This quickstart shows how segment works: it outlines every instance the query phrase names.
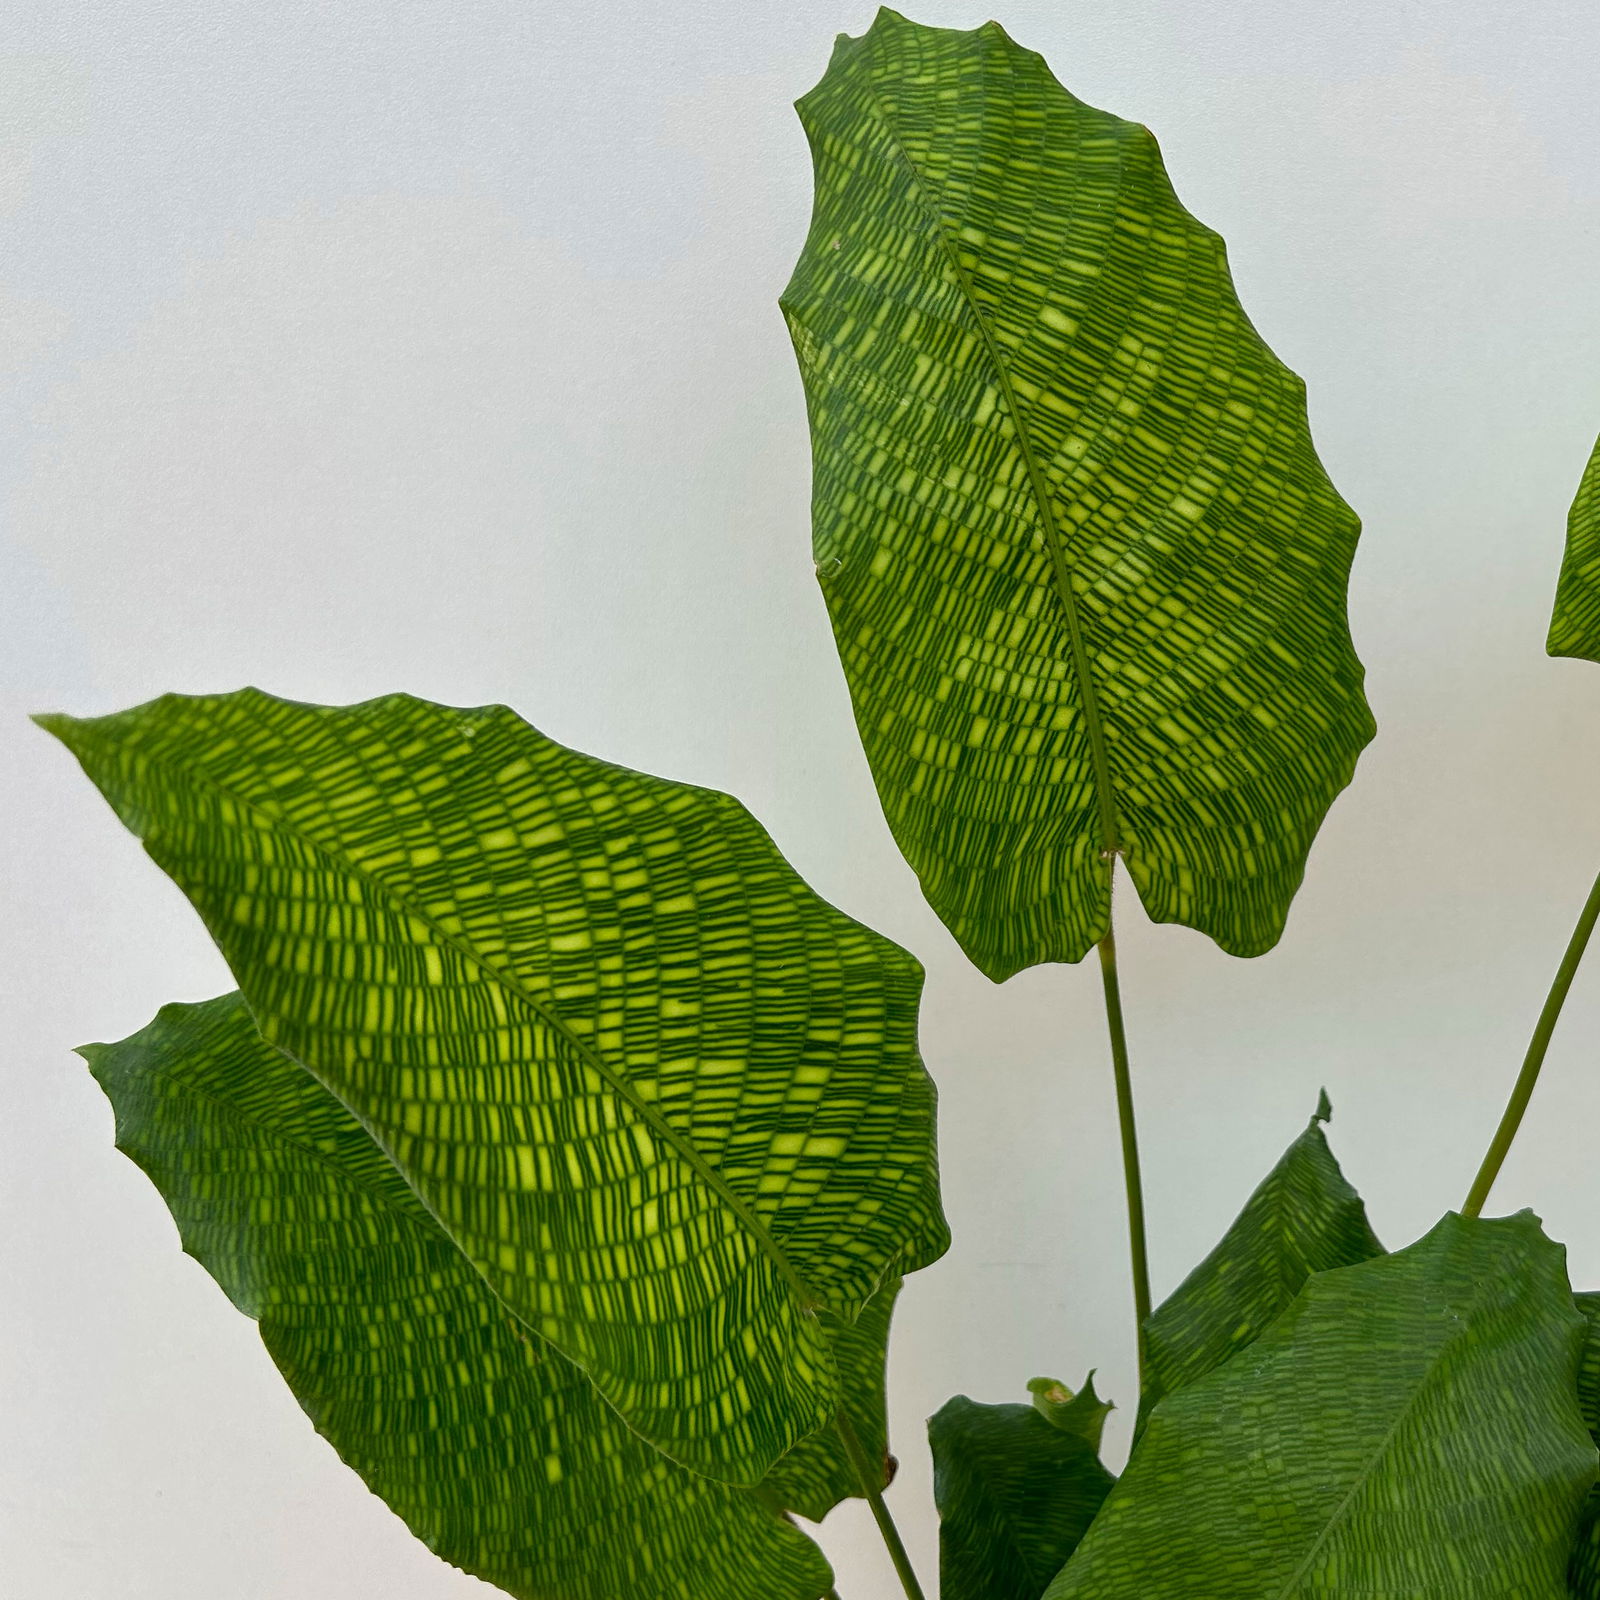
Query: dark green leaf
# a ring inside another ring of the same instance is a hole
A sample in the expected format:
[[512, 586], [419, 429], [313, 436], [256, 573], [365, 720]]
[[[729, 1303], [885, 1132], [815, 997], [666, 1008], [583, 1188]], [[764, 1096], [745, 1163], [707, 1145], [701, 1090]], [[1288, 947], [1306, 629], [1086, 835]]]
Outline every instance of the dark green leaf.
[[1324, 1094], [1311, 1121], [1256, 1190], [1218, 1244], [1146, 1323], [1145, 1391], [1141, 1405], [1141, 1424], [1157, 1400], [1199, 1379], [1255, 1340], [1298, 1295], [1310, 1274], [1349, 1265], [1380, 1255], [1384, 1249], [1370, 1230], [1363, 1203], [1343, 1175], [1328, 1146], [1321, 1126], [1332, 1114]]
[[582, 1368], [631, 1425], [679, 1461], [729, 1482], [755, 1484], [781, 1454], [832, 1420], [841, 1390], [818, 1307], [848, 1322], [886, 1280], [933, 1260], [946, 1246], [933, 1151], [933, 1093], [915, 1049], [920, 969], [909, 955], [817, 899], [747, 811], [726, 795], [640, 775], [565, 749], [499, 706], [461, 711], [398, 695], [343, 709], [298, 705], [250, 690], [218, 697], [168, 697], [114, 717], [42, 719], [71, 747], [123, 818], [202, 912], [267, 1039], [307, 1066], [358, 1117], [509, 1308]]
[[1596, 1455], [1576, 1403], [1576, 1378], [1584, 1327], [1566, 1284], [1563, 1250], [1546, 1239], [1531, 1213], [1489, 1222], [1447, 1216], [1426, 1238], [1406, 1250], [1312, 1277], [1291, 1307], [1245, 1351], [1158, 1405], [1127, 1469], [1080, 1548], [1048, 1591], [1048, 1600], [1369, 1600], [1376, 1595], [1472, 1600], [1560, 1600], [1579, 1509], [1595, 1476]]
[[1094, 1372], [1090, 1371], [1082, 1389], [1075, 1394], [1059, 1380], [1051, 1378], [1034, 1378], [1027, 1383], [1035, 1408], [1055, 1427], [1083, 1438], [1094, 1449], [1099, 1449], [1105, 1419], [1114, 1408], [1113, 1402], [1101, 1401], [1094, 1389]]
[[[1578, 1371], [1578, 1394], [1581, 1413], [1592, 1437], [1600, 1444], [1600, 1293], [1584, 1292], [1573, 1297], [1586, 1322], [1586, 1333]], [[1574, 1600], [1600, 1600], [1600, 1484], [1586, 1498], [1573, 1546], [1568, 1575], [1569, 1586]]]
[[1592, 1433], [1600, 1436], [1600, 1291], [1574, 1294], [1574, 1301], [1586, 1324], [1586, 1332], [1578, 1372], [1578, 1388], [1580, 1407], [1586, 1423]]
[[1359, 524], [1330, 484], [1310, 442], [1302, 381], [1276, 360], [1239, 306], [1220, 239], [1178, 203], [1148, 130], [1081, 103], [993, 22], [970, 32], [917, 26], [884, 9], [864, 38], [839, 40], [824, 80], [798, 103], [816, 165], [815, 209], [804, 250], [782, 302], [805, 380], [814, 451], [814, 554], [869, 760], [891, 827], [933, 906], [981, 969], [997, 980], [1038, 961], [1077, 960], [1104, 934], [1110, 909], [1104, 852], [1119, 849], [1151, 917], [1197, 927], [1236, 955], [1256, 955], [1277, 941], [1317, 828], [1373, 731], [1346, 622], [1346, 584]]
[[1568, 1570], [1569, 1591], [1573, 1600], [1596, 1600], [1600, 1595], [1600, 1490], [1592, 1489], [1584, 1503], [1573, 1545]]
[[929, 1420], [929, 1437], [934, 1459], [935, 1498], [941, 1518], [940, 1541], [941, 1594], [944, 1600], [1036, 1600], [1081, 1540], [1114, 1481], [1083, 1434], [1053, 1425], [1036, 1407], [1017, 1404], [984, 1405], [958, 1395]]
[[1567, 537], [1547, 644], [1549, 655], [1600, 661], [1600, 442], [1596, 442], [1568, 517]]
[[814, 1600], [832, 1581], [820, 1551], [750, 1491], [729, 1488], [676, 1466], [637, 1437], [603, 1401], [581, 1371], [512, 1318], [354, 1118], [311, 1076], [261, 1039], [239, 995], [196, 1006], [170, 1006], [132, 1039], [83, 1051], [116, 1110], [119, 1146], [152, 1178], [173, 1211], [185, 1245], [245, 1313], [257, 1319], [266, 1346], [318, 1431], [440, 1557], [527, 1600]]

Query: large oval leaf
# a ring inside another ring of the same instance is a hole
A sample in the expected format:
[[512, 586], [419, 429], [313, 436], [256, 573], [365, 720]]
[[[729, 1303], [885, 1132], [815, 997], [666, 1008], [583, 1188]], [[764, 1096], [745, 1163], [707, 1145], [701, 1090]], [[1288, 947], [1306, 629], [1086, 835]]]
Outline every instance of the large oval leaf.
[[1600, 661], [1600, 441], [1596, 442], [1569, 514], [1566, 543], [1547, 642], [1549, 655]]
[[872, 770], [893, 831], [934, 907], [975, 962], [996, 980], [1037, 961], [1081, 959], [1108, 925], [1107, 852], [1120, 851], [1151, 917], [1200, 928], [1233, 954], [1256, 955], [1277, 941], [1316, 829], [1373, 731], [1346, 622], [1345, 590], [1359, 523], [1331, 486], [1310, 444], [1302, 382], [1273, 356], [1240, 309], [1219, 238], [1178, 203], [1148, 130], [1084, 105], [992, 23], [971, 32], [919, 27], [885, 9], [862, 39], [840, 38], [824, 80], [798, 103], [816, 164], [816, 205], [806, 246], [782, 301], [805, 380], [813, 440], [815, 557]]
[[170, 696], [111, 718], [47, 718], [148, 850], [188, 893], [224, 952], [265, 1036], [311, 1070], [357, 1115], [508, 1306], [584, 1370], [634, 1427], [681, 1462], [730, 1482], [754, 1484], [789, 1447], [832, 1420], [839, 1384], [818, 1308], [850, 1321], [885, 1280], [934, 1259], [946, 1246], [933, 1153], [933, 1094], [914, 1045], [920, 969], [908, 954], [823, 903], [796, 876], [749, 813], [729, 796], [640, 775], [563, 748], [500, 707], [461, 711], [398, 695], [343, 709], [298, 705], [249, 690], [219, 698]]
[[1447, 1216], [1427, 1237], [1404, 1251], [1313, 1276], [1291, 1307], [1246, 1351], [1157, 1405], [1126, 1471], [1081, 1546], [1046, 1593], [1049, 1600], [1298, 1600], [1302, 1597], [1447, 1596], [1457, 1600], [1566, 1600], [1566, 1565], [1580, 1507], [1595, 1476], [1596, 1454], [1579, 1411], [1575, 1383], [1585, 1324], [1572, 1304], [1561, 1248], [1548, 1241], [1530, 1213], [1489, 1222]]
[[264, 1344], [315, 1425], [372, 1489], [442, 1558], [526, 1600], [813, 1600], [828, 1590], [832, 1575], [816, 1547], [753, 1491], [726, 1487], [671, 1463], [628, 1428], [575, 1366], [513, 1319], [354, 1118], [320, 1083], [261, 1039], [240, 996], [232, 994], [200, 1006], [171, 1006], [130, 1039], [82, 1051], [116, 1109], [119, 1146], [151, 1177], [171, 1208], [186, 1248], [259, 1326]]

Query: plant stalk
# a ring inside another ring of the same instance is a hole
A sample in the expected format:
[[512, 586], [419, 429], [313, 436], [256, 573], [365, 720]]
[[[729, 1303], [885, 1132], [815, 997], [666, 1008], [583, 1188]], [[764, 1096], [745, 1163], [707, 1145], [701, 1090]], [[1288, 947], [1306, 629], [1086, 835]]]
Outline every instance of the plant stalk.
[[1151, 1304], [1142, 1185], [1129, 1060], [1123, 1017], [1109, 892], [1114, 886], [1115, 860], [1113, 856], [1108, 873], [1107, 929], [1098, 946], [1115, 1085], [1127, 1208], [1134, 1298], [1137, 1327], [1138, 1374], [1142, 1392], [1145, 1369], [1145, 1324], [1151, 1312]]
[[1597, 877], [1581, 912], [1538, 1019], [1521, 1068], [1504, 1113], [1461, 1210], [1463, 1217], [1479, 1217], [1526, 1112], [1561, 1011], [1600, 913], [1600, 877]]
[[901, 1538], [877, 1484], [881, 1472], [876, 1473], [843, 1407], [835, 1415], [836, 1427], [891, 1558], [907, 1600], [926, 1600]]

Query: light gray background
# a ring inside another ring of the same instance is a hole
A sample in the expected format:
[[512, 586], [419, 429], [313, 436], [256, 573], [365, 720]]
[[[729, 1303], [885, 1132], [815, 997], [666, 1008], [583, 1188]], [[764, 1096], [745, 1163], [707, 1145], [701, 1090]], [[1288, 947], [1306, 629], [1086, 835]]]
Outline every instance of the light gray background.
[[[789, 102], [819, 76], [833, 35], [871, 20], [864, 4], [321, 0], [51, 0], [9, 7], [0, 29], [0, 493], [4, 1045], [0, 1566], [8, 1592], [51, 1600], [431, 1600], [489, 1591], [439, 1565], [316, 1439], [241, 1318], [187, 1258], [153, 1189], [111, 1146], [110, 1112], [69, 1047], [137, 1029], [165, 999], [208, 997], [229, 979], [194, 917], [25, 710], [109, 711], [164, 691], [261, 687], [329, 703], [400, 689], [458, 704], [505, 700], [558, 738], [629, 764], [739, 793], [819, 891], [920, 954], [929, 970], [923, 1049], [942, 1092], [942, 1154], [955, 1249], [906, 1292], [893, 1350], [896, 1505], [930, 1579], [935, 1537], [921, 1420], [952, 1392], [1015, 1399], [1028, 1376], [1100, 1368], [1121, 1453], [1133, 1394], [1120, 1184], [1095, 972], [1052, 967], [995, 988], [969, 969], [921, 901], [879, 818], [807, 557], [808, 450], [800, 388], [775, 302], [807, 225], [810, 169]], [[1124, 907], [1126, 988], [1145, 1144], [1157, 1293], [1197, 1260], [1328, 1086], [1337, 1148], [1387, 1242], [1405, 1243], [1463, 1195], [1600, 852], [1600, 669], [1541, 654], [1565, 511], [1600, 420], [1600, 13], [1591, 2], [1012, 0], [1000, 18], [1081, 96], [1153, 126], [1186, 203], [1227, 237], [1245, 305], [1307, 382], [1318, 447], [1367, 527], [1353, 582], [1352, 623], [1383, 732], [1324, 830], [1282, 948], [1250, 964]], [[1570, 1247], [1578, 1285], [1600, 1285], [1600, 960], [1582, 976], [1495, 1207], [1535, 1206]], [[847, 1600], [887, 1598], [893, 1582], [857, 1505], [821, 1530]], [[920, 20], [970, 26], [985, 12], [924, 0]]]

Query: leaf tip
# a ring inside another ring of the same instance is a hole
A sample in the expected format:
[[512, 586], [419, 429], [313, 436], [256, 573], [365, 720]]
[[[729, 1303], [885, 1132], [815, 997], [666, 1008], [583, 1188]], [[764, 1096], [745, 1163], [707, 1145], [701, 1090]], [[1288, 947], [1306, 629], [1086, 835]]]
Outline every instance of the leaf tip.
[[1312, 1127], [1330, 1122], [1333, 1114], [1331, 1103], [1325, 1087], [1319, 1089], [1319, 1097], [1316, 1110], [1311, 1120]]

